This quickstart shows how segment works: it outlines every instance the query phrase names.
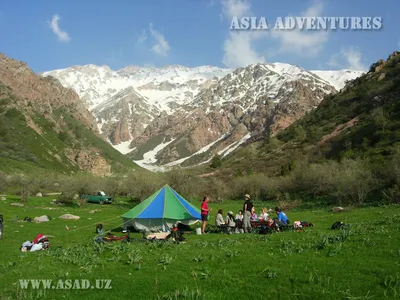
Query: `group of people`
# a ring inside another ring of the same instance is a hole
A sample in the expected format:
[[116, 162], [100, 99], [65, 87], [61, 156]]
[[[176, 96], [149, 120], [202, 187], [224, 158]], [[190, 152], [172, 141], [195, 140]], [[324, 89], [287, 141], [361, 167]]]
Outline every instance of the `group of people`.
[[[219, 209], [216, 216], [215, 221], [216, 226], [225, 230], [229, 233], [236, 232], [242, 232], [244, 233], [253, 231], [251, 222], [257, 222], [262, 223], [262, 227], [267, 230], [274, 230], [279, 231], [281, 227], [290, 224], [289, 220], [285, 213], [278, 207], [275, 208], [276, 218], [271, 218], [268, 212], [272, 212], [263, 207], [259, 216], [256, 215], [253, 203], [249, 194], [244, 195], [244, 201], [243, 210], [239, 210], [238, 214], [234, 215], [233, 211], [229, 211], [224, 219], [223, 214], [223, 210]], [[209, 214], [211, 210], [208, 206], [209, 199], [206, 195], [203, 199], [201, 207], [201, 211], [202, 223], [201, 232], [205, 234], [205, 229], [209, 218]]]

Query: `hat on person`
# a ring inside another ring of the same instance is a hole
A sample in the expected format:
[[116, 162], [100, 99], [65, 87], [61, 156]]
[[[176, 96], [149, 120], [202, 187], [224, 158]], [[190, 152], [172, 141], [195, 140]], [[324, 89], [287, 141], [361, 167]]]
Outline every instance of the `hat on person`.
[[250, 199], [251, 199], [250, 195], [249, 194], [245, 194], [244, 197]]
[[232, 211], [228, 211], [228, 215], [233, 215], [233, 212]]

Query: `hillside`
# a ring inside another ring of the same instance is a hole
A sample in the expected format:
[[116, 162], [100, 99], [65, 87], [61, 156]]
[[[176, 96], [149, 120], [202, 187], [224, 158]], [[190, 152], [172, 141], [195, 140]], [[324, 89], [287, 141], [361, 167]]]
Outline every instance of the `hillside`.
[[25, 63], [13, 60], [0, 53], [0, 169], [7, 172], [26, 171], [34, 171], [38, 172], [49, 171], [68, 173], [86, 172], [101, 176], [137, 167], [134, 163], [125, 157], [103, 140], [99, 134], [94, 118], [82, 103], [78, 96], [73, 90], [65, 88], [53, 77], [44, 78], [33, 73]]
[[317, 106], [326, 94], [335, 93], [343, 87], [346, 80], [358, 77], [363, 73], [348, 70], [332, 71], [308, 71], [293, 65], [278, 63], [252, 65], [234, 70], [207, 66], [192, 68], [174, 65], [161, 68], [144, 68], [129, 66], [116, 72], [105, 66], [86, 65], [45, 72], [43, 76], [56, 76], [64, 86], [73, 88], [81, 97], [83, 102], [95, 117], [100, 131], [116, 149], [134, 159], [136, 163], [146, 168], [163, 169], [178, 165], [187, 166], [208, 163], [214, 154], [219, 153], [226, 155], [238, 148], [247, 140], [255, 138], [271, 127], [274, 132], [284, 128]]
[[371, 66], [370, 72], [348, 83], [342, 91], [335, 95], [325, 97], [317, 108], [292, 124], [292, 125], [277, 134], [267, 134], [254, 143], [250, 143], [240, 151], [231, 155], [223, 160], [223, 166], [231, 168], [236, 168], [243, 165], [242, 160], [250, 155], [255, 159], [250, 161], [246, 159], [246, 165], [250, 165], [252, 170], [267, 171], [271, 174], [279, 175], [282, 166], [294, 160], [295, 156], [300, 156], [310, 162], [317, 162], [332, 159], [337, 160], [363, 158], [379, 164], [383, 161], [387, 161], [396, 151], [395, 149], [400, 145], [400, 104], [398, 100], [400, 93], [400, 57], [396, 51], [386, 60], [381, 60]]
[[[233, 197], [238, 197], [249, 189], [257, 198], [268, 199], [278, 199], [283, 195], [290, 200], [290, 195], [308, 201], [322, 197], [321, 203], [326, 204], [330, 202], [337, 204], [361, 204], [365, 201], [382, 202], [400, 202], [400, 101], [400, 56], [398, 52], [394, 52], [385, 60], [372, 64], [368, 73], [348, 83], [342, 91], [334, 95], [326, 96], [319, 106], [279, 133], [268, 132], [257, 140], [244, 143], [242, 148], [222, 158], [217, 156], [212, 162], [213, 168], [209, 165], [196, 168], [192, 170], [208, 181], [221, 183], [215, 192]], [[229, 187], [224, 188], [222, 182]]]

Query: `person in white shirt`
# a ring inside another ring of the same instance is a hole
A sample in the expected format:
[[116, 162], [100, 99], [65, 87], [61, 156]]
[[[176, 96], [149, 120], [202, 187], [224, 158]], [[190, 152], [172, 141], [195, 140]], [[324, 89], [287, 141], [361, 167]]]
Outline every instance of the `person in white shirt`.
[[232, 211], [229, 211], [227, 215], [225, 220], [225, 224], [227, 229], [227, 233], [230, 234], [233, 232], [235, 232], [236, 224], [234, 216]]
[[267, 210], [266, 208], [263, 208], [261, 213], [259, 217], [260, 221], [267, 221], [269, 217], [269, 213], [268, 215]]
[[241, 210], [239, 210], [238, 214], [236, 214], [235, 220], [242, 221], [243, 221], [243, 211]]
[[221, 226], [225, 225], [225, 222], [223, 218], [223, 213], [222, 209], [219, 209], [217, 215], [216, 214], [215, 224], [217, 227], [221, 227]]

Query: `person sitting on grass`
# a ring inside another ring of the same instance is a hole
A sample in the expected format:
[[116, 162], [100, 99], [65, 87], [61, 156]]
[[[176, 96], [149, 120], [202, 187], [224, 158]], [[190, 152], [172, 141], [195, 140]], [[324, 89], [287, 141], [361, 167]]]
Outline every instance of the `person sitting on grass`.
[[268, 232], [277, 231], [279, 231], [279, 228], [272, 218], [268, 218], [266, 222], [267, 224], [266, 223], [266, 228]]
[[215, 221], [215, 225], [220, 229], [224, 227], [225, 227], [225, 222], [223, 217], [223, 213], [222, 209], [219, 209], [216, 216]]
[[290, 222], [288, 218], [284, 212], [278, 207], [276, 207], [275, 210], [277, 217], [275, 220], [275, 222], [279, 227], [280, 228], [289, 224]]
[[256, 213], [255, 214], [254, 210], [251, 216], [251, 221], [258, 221], [258, 217]]
[[238, 214], [236, 214], [235, 220], [238, 221], [243, 221], [243, 211], [241, 210], [239, 210]]
[[225, 222], [226, 227], [228, 235], [235, 231], [236, 223], [234, 218], [233, 213], [232, 211], [229, 211], [226, 217]]
[[262, 210], [262, 211], [259, 217], [260, 221], [267, 221], [269, 217], [269, 213], [268, 215], [267, 210], [265, 207]]
[[100, 223], [96, 225], [96, 234], [100, 235], [103, 234], [103, 224]]

